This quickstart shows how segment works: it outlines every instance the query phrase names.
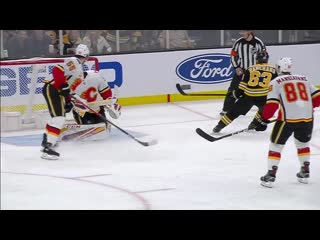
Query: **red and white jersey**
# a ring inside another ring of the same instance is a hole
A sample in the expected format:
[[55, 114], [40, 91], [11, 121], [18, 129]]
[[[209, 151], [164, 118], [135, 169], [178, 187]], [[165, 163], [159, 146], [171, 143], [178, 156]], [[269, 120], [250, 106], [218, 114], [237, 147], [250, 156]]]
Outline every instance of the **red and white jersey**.
[[281, 75], [271, 81], [269, 85], [267, 100], [262, 116], [264, 119], [268, 119], [272, 117], [280, 105], [280, 108], [278, 114], [278, 120], [283, 121], [295, 123], [296, 122], [309, 122], [313, 120], [313, 108], [320, 105], [320, 90], [314, 87], [308, 80], [306, 76], [300, 75]]
[[78, 58], [74, 57], [66, 58], [63, 65], [64, 67], [65, 76], [67, 76], [67, 83], [69, 84], [71, 92], [74, 92], [75, 87], [80, 84], [83, 80], [84, 76], [83, 75], [83, 66]]
[[74, 88], [82, 82], [83, 78], [83, 67], [79, 59], [75, 57], [69, 57], [71, 58], [66, 58], [63, 64], [59, 64], [54, 67], [51, 74], [48, 80], [43, 81], [51, 84], [59, 91], [61, 90], [61, 86], [67, 83], [69, 84], [71, 92], [72, 92]]
[[98, 71], [87, 71], [87, 75], [86, 76], [81, 83], [74, 88], [73, 91], [75, 93], [83, 99], [84, 99], [88, 102], [93, 102], [101, 100], [104, 100], [112, 97], [112, 91], [108, 84], [108, 82], [102, 77]]

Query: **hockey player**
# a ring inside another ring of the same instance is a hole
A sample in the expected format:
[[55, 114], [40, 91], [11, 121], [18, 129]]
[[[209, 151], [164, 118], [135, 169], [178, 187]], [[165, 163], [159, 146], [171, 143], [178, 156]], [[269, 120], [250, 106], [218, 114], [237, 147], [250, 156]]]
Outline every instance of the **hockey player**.
[[276, 178], [276, 174], [281, 157], [281, 152], [289, 137], [293, 134], [299, 160], [301, 166], [300, 170], [296, 175], [299, 182], [308, 184], [310, 160], [310, 150], [309, 145], [312, 135], [314, 117], [313, 114], [313, 108], [320, 106], [320, 90], [315, 88], [309, 81], [306, 76], [300, 75], [295, 75], [291, 74], [292, 70], [292, 58], [284, 57], [278, 61], [276, 66], [279, 76], [270, 83], [269, 87], [269, 91], [266, 104], [263, 111], [262, 116], [256, 126], [265, 130], [270, 119], [280, 106], [277, 119], [271, 134], [268, 158], [268, 170], [267, 174], [261, 177], [261, 185], [267, 187], [273, 187]]
[[51, 79], [43, 81], [45, 82], [42, 92], [45, 99], [46, 100], [51, 118], [46, 125], [42, 143], [42, 153], [41, 158], [45, 159], [54, 160], [58, 159], [60, 154], [55, 151], [55, 145], [65, 121], [65, 114], [71, 111], [73, 107], [71, 100], [70, 93], [74, 91], [77, 86], [83, 81], [83, 68], [82, 64], [88, 60], [89, 56], [89, 50], [86, 45], [80, 44], [76, 49], [75, 56], [65, 59], [64, 63], [56, 65], [53, 69]]
[[[84, 79], [75, 90], [74, 92], [77, 99], [106, 118], [105, 109], [107, 110], [112, 118], [117, 119], [121, 114], [121, 105], [118, 104], [118, 99], [113, 95], [112, 91], [107, 82], [97, 71], [88, 71], [84, 73]], [[103, 139], [107, 136], [107, 132], [110, 131], [111, 125], [108, 124], [96, 114], [81, 104], [74, 104], [73, 113], [74, 118], [77, 124], [70, 125], [63, 129], [61, 140], [98, 140]], [[73, 127], [71, 130], [69, 126]]]
[[[269, 82], [277, 76], [276, 69], [272, 66], [268, 64], [269, 55], [266, 51], [262, 51], [258, 53], [257, 52], [256, 61], [258, 63], [250, 67], [245, 71], [243, 78], [240, 83], [238, 89], [234, 90], [233, 93], [234, 98], [237, 100], [234, 105], [229, 112], [223, 115], [218, 123], [213, 129], [213, 133], [218, 133], [225, 127], [230, 124], [233, 120], [237, 118], [241, 115], [246, 115], [249, 110], [255, 105], [259, 109], [255, 117], [248, 127], [250, 129], [254, 129], [255, 127], [254, 123], [257, 121], [256, 118], [259, 118], [262, 112], [266, 101], [266, 97], [268, 93], [268, 86]], [[259, 127], [256, 131], [263, 131]]]

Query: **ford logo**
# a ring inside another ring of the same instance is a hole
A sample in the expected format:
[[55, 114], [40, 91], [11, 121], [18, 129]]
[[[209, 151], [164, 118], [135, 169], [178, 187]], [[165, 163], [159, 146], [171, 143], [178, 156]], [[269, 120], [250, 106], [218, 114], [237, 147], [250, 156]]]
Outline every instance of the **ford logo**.
[[234, 74], [234, 69], [231, 63], [229, 54], [222, 54], [216, 53], [218, 54], [212, 53], [214, 54], [205, 54], [192, 57], [187, 59], [183, 61], [177, 66], [176, 70], [176, 74], [182, 79], [189, 82], [195, 83], [208, 84], [225, 82], [231, 80]]

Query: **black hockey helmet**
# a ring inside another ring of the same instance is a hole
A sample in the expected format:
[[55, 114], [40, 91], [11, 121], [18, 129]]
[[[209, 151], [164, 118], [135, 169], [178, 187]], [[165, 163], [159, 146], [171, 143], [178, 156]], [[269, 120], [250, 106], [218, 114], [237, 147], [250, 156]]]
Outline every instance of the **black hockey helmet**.
[[269, 55], [267, 51], [260, 51], [262, 52], [258, 52], [256, 56], [256, 59], [257, 63], [268, 63], [269, 57]]

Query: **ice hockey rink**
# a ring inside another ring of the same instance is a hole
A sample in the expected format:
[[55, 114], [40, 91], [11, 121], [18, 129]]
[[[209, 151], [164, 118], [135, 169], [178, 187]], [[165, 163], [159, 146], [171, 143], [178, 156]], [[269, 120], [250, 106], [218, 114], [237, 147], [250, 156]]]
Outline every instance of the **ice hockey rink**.
[[[313, 136], [311, 143], [311, 176], [308, 184], [299, 183], [296, 179], [296, 174], [300, 168], [292, 136], [284, 148], [274, 189], [260, 186], [260, 177], [267, 172], [267, 157], [269, 142], [269, 137], [273, 124], [264, 132], [246, 132], [214, 142], [208, 142], [196, 134], [195, 129], [199, 127], [210, 132], [218, 121], [223, 100], [205, 100], [184, 102], [123, 107], [120, 119], [111, 121], [140, 139], [158, 139], [158, 145], [144, 147], [115, 128], [106, 140], [93, 142], [62, 142], [58, 150], [61, 155], [60, 160], [54, 161], [40, 159], [40, 145], [43, 130], [35, 130], [1, 133], [1, 209], [35, 209], [124, 210], [220, 210], [320, 209], [320, 109], [315, 109], [315, 120]], [[222, 131], [221, 136], [247, 127], [255, 113], [254, 108], [245, 116], [240, 117]]]

